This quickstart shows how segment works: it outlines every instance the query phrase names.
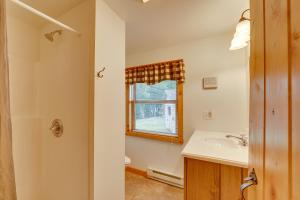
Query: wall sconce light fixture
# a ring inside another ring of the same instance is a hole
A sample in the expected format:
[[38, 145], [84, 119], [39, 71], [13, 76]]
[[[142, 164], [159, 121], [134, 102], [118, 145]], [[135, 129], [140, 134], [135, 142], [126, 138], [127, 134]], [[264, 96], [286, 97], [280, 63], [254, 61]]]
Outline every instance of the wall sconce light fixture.
[[234, 37], [231, 42], [230, 50], [237, 50], [248, 46], [250, 39], [250, 18], [247, 18], [243, 15], [247, 14], [245, 13], [251, 10], [249, 9], [248, 9], [243, 12], [239, 21], [239, 22], [236, 27], [236, 31], [234, 35]]

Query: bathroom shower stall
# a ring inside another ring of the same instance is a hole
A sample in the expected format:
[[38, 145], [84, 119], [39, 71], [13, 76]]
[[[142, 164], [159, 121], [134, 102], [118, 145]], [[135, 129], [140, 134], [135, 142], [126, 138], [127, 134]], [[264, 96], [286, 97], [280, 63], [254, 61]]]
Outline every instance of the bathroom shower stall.
[[[81, 34], [78, 34], [56, 25], [7, 0], [7, 7], [8, 46], [10, 77], [11, 109], [13, 134], [13, 150], [16, 180], [17, 194], [19, 200], [67, 200], [122, 199], [124, 195], [124, 166], [120, 163], [124, 162], [124, 134], [123, 130], [125, 121], [122, 114], [124, 107], [121, 94], [124, 89], [123, 73], [125, 58], [125, 24], [102, 0], [47, 0], [43, 1], [23, 0], [23, 2], [73, 28]], [[102, 78], [98, 78], [96, 73], [105, 66]], [[109, 198], [107, 192], [115, 190], [113, 198]], [[109, 108], [109, 102], [114, 103], [115, 110]], [[108, 141], [109, 146], [101, 140]], [[104, 179], [110, 177], [112, 181]], [[120, 125], [112, 125], [113, 122]]]
[[[90, 21], [90, 7], [89, 2], [84, 2], [74, 6], [70, 5], [66, 12], [60, 14], [59, 19], [79, 29], [83, 33], [80, 37], [68, 31], [62, 31], [58, 34], [53, 35], [53, 39], [44, 36], [60, 28], [7, 1], [8, 27], [8, 37], [10, 68], [11, 101], [13, 136], [13, 144], [17, 189], [17, 193], [20, 200], [76, 199], [80, 200], [88, 198], [88, 130], [89, 72], [90, 33], [92, 29]], [[60, 119], [64, 126], [64, 132], [60, 137], [56, 137], [49, 129], [54, 119]]]

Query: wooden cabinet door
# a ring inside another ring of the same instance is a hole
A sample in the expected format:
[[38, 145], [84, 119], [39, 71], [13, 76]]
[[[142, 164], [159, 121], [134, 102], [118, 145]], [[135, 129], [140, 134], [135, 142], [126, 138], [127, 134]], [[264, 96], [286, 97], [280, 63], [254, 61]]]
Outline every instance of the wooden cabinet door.
[[258, 179], [258, 185], [249, 189], [249, 199], [254, 200], [299, 200], [299, 194], [299, 173], [297, 169], [299, 169], [299, 121], [299, 93], [300, 75], [299, 71], [300, 29], [299, 0], [251, 0], [251, 19], [252, 23], [251, 40], [251, 59], [250, 63], [251, 67], [250, 124], [250, 170], [255, 169]]
[[239, 189], [238, 189], [242, 182], [243, 176], [243, 169], [236, 167], [224, 165], [220, 165], [221, 169], [220, 167], [220, 200], [240, 200], [241, 195]]
[[185, 196], [185, 200], [216, 200], [220, 199], [220, 165], [218, 164], [197, 160], [193, 159], [189, 159], [185, 158]]
[[[241, 195], [240, 194], [239, 187], [242, 183], [242, 180], [244, 176], [244, 172], [248, 170], [239, 167], [229, 166], [216, 163], [208, 162], [189, 158], [185, 158], [185, 200], [240, 200]], [[247, 194], [244, 195], [247, 197]]]

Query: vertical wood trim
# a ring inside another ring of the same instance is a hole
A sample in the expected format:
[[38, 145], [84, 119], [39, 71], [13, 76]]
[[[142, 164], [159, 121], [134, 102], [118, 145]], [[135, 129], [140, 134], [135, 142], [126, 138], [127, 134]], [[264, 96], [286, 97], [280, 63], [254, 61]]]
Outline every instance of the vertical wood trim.
[[188, 163], [187, 160], [188, 160], [185, 156], [184, 161], [184, 200], [187, 200], [187, 186], [188, 188], [187, 181], [187, 177], [188, 179], [187, 174]]
[[288, 0], [281, 1], [275, 0], [265, 0], [265, 23], [266, 67], [266, 124], [265, 169], [265, 199], [289, 199], [289, 157], [290, 153], [289, 148], [289, 133], [289, 84], [289, 46], [288, 7]]
[[251, 18], [251, 25], [250, 68], [250, 135], [249, 158], [249, 170], [255, 168], [259, 183], [257, 186], [251, 188], [248, 193], [249, 199], [254, 200], [263, 200], [264, 184], [265, 150], [265, 5], [264, 7], [265, 0], [250, 0]]
[[291, 0], [290, 5], [290, 14], [291, 38], [290, 36], [291, 42], [291, 50], [292, 48], [291, 57], [291, 89], [292, 97], [291, 101], [292, 103], [292, 176], [291, 183], [292, 181], [291, 198], [293, 200], [300, 200], [300, 189], [299, 191], [300, 181], [299, 179], [300, 175], [300, 122], [299, 124], [300, 118], [300, 14], [299, 10], [300, 6], [300, 0]]
[[292, 119], [293, 121], [292, 114], [292, 76], [291, 72], [292, 74], [291, 56], [292, 58], [291, 52], [292, 54], [291, 43], [292, 39], [291, 38], [291, 11], [291, 0], [287, 0], [287, 16], [288, 36], [288, 116], [289, 114], [288, 121], [288, 166], [289, 164], [288, 171], [288, 199], [292, 199]]
[[178, 131], [177, 129], [178, 135], [178, 141], [181, 145], [184, 141], [183, 134], [183, 102], [183, 83], [178, 83], [177, 90], [177, 121]]

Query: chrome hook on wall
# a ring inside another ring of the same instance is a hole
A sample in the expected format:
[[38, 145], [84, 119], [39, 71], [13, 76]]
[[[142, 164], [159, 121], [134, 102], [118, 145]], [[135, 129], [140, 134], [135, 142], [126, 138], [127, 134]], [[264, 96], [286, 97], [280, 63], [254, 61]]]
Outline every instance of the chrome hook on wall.
[[101, 73], [104, 72], [106, 68], [104, 67], [98, 72], [97, 73], [97, 77], [99, 78], [103, 78], [104, 75]]

